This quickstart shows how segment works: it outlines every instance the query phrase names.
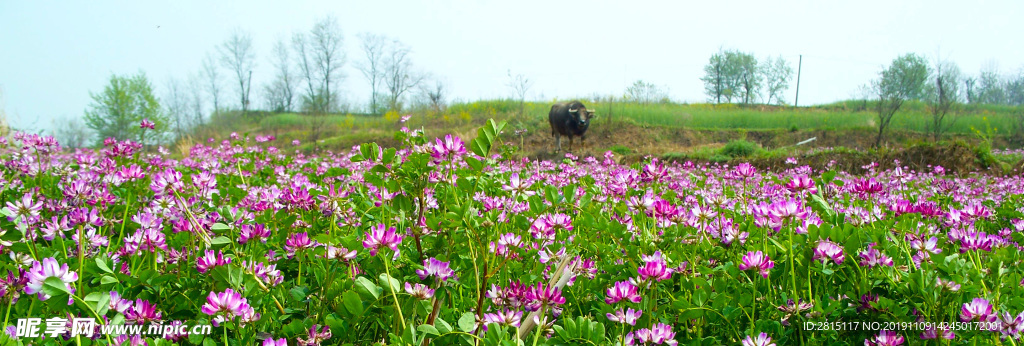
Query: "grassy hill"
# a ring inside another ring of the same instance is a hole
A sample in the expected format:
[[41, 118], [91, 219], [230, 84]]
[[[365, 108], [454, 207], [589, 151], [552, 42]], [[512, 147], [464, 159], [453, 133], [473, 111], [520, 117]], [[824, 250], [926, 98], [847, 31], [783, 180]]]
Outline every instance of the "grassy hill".
[[[783, 150], [812, 137], [817, 140], [801, 148], [822, 147], [869, 148], [874, 142], [877, 117], [870, 102], [846, 101], [811, 107], [792, 107], [695, 104], [637, 104], [617, 102], [583, 102], [598, 112], [588, 133], [587, 148], [581, 150], [582, 154], [598, 154], [611, 150], [624, 155], [635, 154], [714, 155], [729, 141], [746, 140], [767, 151]], [[475, 129], [489, 118], [507, 121], [505, 140], [520, 147], [520, 154], [543, 158], [549, 156], [553, 143], [546, 115], [552, 102], [526, 102], [520, 115], [518, 102], [509, 100], [487, 100], [452, 104], [443, 111], [415, 110], [404, 113], [412, 116], [407, 123], [401, 124], [397, 113], [376, 116], [361, 114], [335, 114], [319, 117], [290, 113], [276, 114], [257, 112], [246, 118], [235, 112], [217, 114], [207, 126], [197, 131], [197, 138], [224, 138], [231, 132], [272, 135], [277, 138], [271, 145], [291, 148], [293, 139], [301, 141], [300, 150], [345, 150], [364, 142], [377, 142], [383, 145], [393, 145], [393, 133], [401, 127], [423, 128], [429, 137], [456, 134], [468, 140], [475, 136]], [[981, 141], [979, 134], [992, 137], [992, 146], [998, 148], [1019, 148], [1024, 142], [1020, 125], [1024, 119], [1024, 109], [1004, 106], [967, 105], [949, 119], [953, 121], [945, 138], [973, 143]], [[894, 119], [888, 131], [886, 147], [904, 147], [931, 140], [928, 134], [931, 117], [922, 103], [909, 101]], [[312, 130], [314, 121], [321, 123], [319, 136]], [[520, 137], [513, 134], [515, 130], [526, 130]]]

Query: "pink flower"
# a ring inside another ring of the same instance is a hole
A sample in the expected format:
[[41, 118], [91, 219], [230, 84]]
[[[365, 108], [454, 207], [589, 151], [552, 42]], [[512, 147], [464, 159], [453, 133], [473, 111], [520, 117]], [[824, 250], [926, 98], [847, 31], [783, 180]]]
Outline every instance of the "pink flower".
[[760, 251], [749, 252], [742, 257], [742, 263], [737, 267], [741, 270], [758, 269], [761, 275], [765, 278], [767, 278], [769, 269], [773, 268], [775, 264], [769, 257]]
[[356, 258], [357, 254], [356, 250], [349, 250], [344, 247], [336, 247], [328, 244], [327, 249], [325, 256], [328, 259], [337, 259], [346, 262], [350, 261]]
[[117, 291], [111, 291], [110, 294], [109, 309], [123, 314], [132, 306], [133, 302], [127, 299], [123, 299]]
[[811, 178], [803, 174], [793, 176], [795, 177], [786, 184], [786, 188], [792, 191], [797, 192], [806, 190], [810, 193], [815, 193], [817, 189], [815, 187], [815, 183]]
[[294, 234], [287, 239], [284, 248], [286, 250], [288, 258], [294, 257], [295, 253], [300, 250], [308, 249], [314, 247], [318, 245], [318, 243], [310, 239], [307, 232], [303, 232]]
[[134, 303], [124, 314], [126, 320], [134, 322], [134, 324], [145, 324], [162, 320], [162, 312], [157, 311], [155, 305], [146, 300], [141, 299], [137, 299]]
[[423, 260], [424, 269], [418, 269], [415, 271], [422, 281], [428, 277], [433, 276], [445, 282], [449, 278], [454, 276], [454, 271], [449, 266], [449, 262], [442, 262], [433, 257]]
[[660, 251], [650, 256], [642, 255], [643, 264], [637, 270], [640, 277], [638, 281], [633, 283], [639, 287], [642, 284], [648, 284], [654, 281], [662, 281], [670, 278], [673, 272], [664, 259]]
[[607, 313], [606, 315], [609, 320], [613, 322], [632, 325], [635, 325], [636, 322], [642, 314], [642, 310], [635, 310], [631, 308], [625, 310], [621, 309], [615, 311], [615, 314]]
[[466, 153], [466, 149], [462, 140], [458, 137], [454, 137], [450, 134], [447, 134], [443, 140], [439, 138], [435, 139], [435, 144], [431, 147], [432, 151], [431, 154], [435, 162], [450, 161]]
[[776, 346], [776, 344], [771, 342], [771, 338], [765, 333], [760, 333], [755, 339], [748, 335], [742, 342], [742, 346]]
[[220, 293], [210, 292], [207, 298], [207, 302], [201, 307], [201, 311], [206, 314], [214, 317], [213, 322], [217, 324], [232, 320], [236, 317], [242, 316], [246, 314], [248, 310], [252, 310], [244, 297], [239, 293], [229, 288]]
[[398, 257], [400, 252], [398, 246], [401, 242], [403, 238], [403, 235], [397, 234], [394, 227], [391, 227], [385, 230], [384, 225], [380, 224], [371, 228], [370, 232], [366, 233], [366, 237], [363, 243], [364, 248], [370, 249], [371, 256], [376, 256], [377, 252], [383, 247], [389, 248], [395, 252], [394, 258]]
[[320, 332], [317, 331], [318, 325], [313, 325], [308, 332], [308, 338], [298, 338], [298, 345], [303, 346], [319, 346], [321, 342], [328, 339], [332, 337], [332, 334], [328, 326], [323, 326]]
[[861, 258], [860, 265], [872, 268], [878, 265], [894, 266], [893, 260], [888, 256], [882, 253], [877, 249], [872, 246], [876, 245], [872, 242], [865, 251], [860, 252], [859, 255]]
[[756, 168], [752, 165], [748, 163], [744, 162], [736, 166], [735, 171], [740, 177], [747, 178], [753, 177], [756, 173]]
[[823, 263], [831, 260], [837, 264], [841, 264], [844, 259], [843, 248], [828, 239], [820, 241], [814, 250], [812, 260], [819, 260]]
[[55, 258], [52, 257], [48, 258], [44, 258], [42, 262], [34, 262], [27, 273], [28, 277], [28, 282], [25, 288], [25, 293], [30, 294], [37, 294], [39, 299], [44, 301], [52, 297], [42, 292], [42, 288], [45, 280], [50, 277], [55, 277], [64, 282], [66, 289], [73, 294], [76, 290], [71, 284], [78, 280], [78, 273], [70, 271], [67, 264], [59, 264]]
[[140, 126], [141, 129], [155, 129], [155, 123], [146, 118], [141, 121]]
[[865, 346], [894, 346], [903, 345], [904, 341], [904, 338], [898, 334], [892, 331], [886, 330], [882, 330], [880, 333], [871, 338], [865, 340], [864, 343]]
[[572, 220], [568, 215], [562, 214], [544, 214], [535, 219], [531, 226], [530, 231], [533, 236], [537, 239], [549, 240], [554, 241], [557, 229], [563, 229], [567, 231], [573, 231]]
[[499, 325], [508, 326], [519, 327], [520, 325], [523, 313], [522, 311], [504, 309], [494, 313], [485, 313], [483, 317], [484, 324], [489, 324], [494, 323]]
[[240, 227], [238, 242], [239, 244], [243, 244], [247, 243], [251, 239], [257, 239], [264, 243], [266, 242], [266, 240], [271, 234], [270, 230], [266, 228], [263, 224], [257, 224], [253, 225], [245, 224]]
[[561, 290], [555, 287], [547, 287], [542, 283], [538, 282], [536, 286], [530, 286], [526, 293], [525, 298], [528, 302], [526, 306], [526, 310], [531, 311], [535, 311], [543, 307], [555, 305], [565, 304], [566, 300], [561, 294]]
[[205, 273], [209, 270], [216, 266], [222, 266], [231, 263], [232, 259], [224, 256], [223, 252], [219, 250], [215, 253], [211, 250], [206, 250], [204, 256], [197, 259], [197, 270], [201, 273]]
[[275, 339], [271, 338], [266, 338], [263, 343], [262, 346], [288, 346], [286, 338]]
[[677, 345], [677, 341], [674, 340], [675, 333], [671, 331], [672, 329], [671, 325], [661, 323], [657, 323], [649, 329], [640, 329], [626, 335], [626, 344], [629, 345], [635, 344], [633, 340], [635, 338], [637, 343], [642, 344], [664, 344], [672, 346]]
[[608, 304], [614, 304], [624, 299], [638, 304], [642, 299], [638, 292], [638, 287], [627, 281], [621, 281], [615, 283], [613, 287], [607, 288], [606, 293], [607, 297], [604, 301]]
[[997, 317], [993, 312], [993, 308], [987, 299], [979, 298], [975, 298], [969, 303], [964, 303], [961, 310], [961, 316], [960, 318], [962, 322], [976, 321], [983, 322], [991, 322], [995, 321]]
[[429, 299], [433, 297], [435, 290], [431, 289], [423, 284], [417, 283], [415, 285], [411, 285], [409, 282], [405, 282], [405, 288], [406, 292], [412, 296], [422, 300]]
[[20, 201], [6, 203], [7, 207], [17, 216], [21, 217], [23, 222], [29, 223], [34, 222], [29, 220], [34, 220], [39, 217], [43, 205], [42, 201], [37, 201], [33, 202], [33, 196], [31, 192], [28, 192], [23, 195]]

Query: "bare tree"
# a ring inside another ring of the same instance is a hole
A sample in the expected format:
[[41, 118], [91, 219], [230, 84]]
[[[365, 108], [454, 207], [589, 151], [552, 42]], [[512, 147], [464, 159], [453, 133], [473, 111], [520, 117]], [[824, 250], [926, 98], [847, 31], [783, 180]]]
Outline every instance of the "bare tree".
[[292, 104], [294, 97], [294, 87], [296, 76], [292, 71], [290, 54], [290, 50], [283, 39], [279, 39], [273, 47], [271, 57], [272, 64], [276, 70], [276, 75], [274, 80], [269, 84], [265, 86], [264, 90], [269, 109], [275, 112], [290, 112], [292, 109]]
[[170, 121], [175, 138], [179, 139], [184, 137], [186, 133], [190, 130], [190, 117], [189, 96], [186, 91], [180, 80], [172, 77], [166, 82], [166, 91], [163, 97], [162, 110], [167, 116]]
[[220, 78], [218, 69], [213, 57], [208, 53], [203, 61], [202, 68], [202, 74], [205, 81], [205, 85], [206, 91], [210, 94], [213, 104], [213, 110], [210, 114], [215, 114], [220, 111]]
[[322, 103], [319, 107], [323, 113], [329, 112], [337, 107], [336, 91], [332, 91], [332, 87], [340, 83], [343, 77], [340, 70], [345, 62], [345, 55], [342, 49], [343, 37], [336, 18], [332, 16], [327, 16], [315, 23], [310, 33], [310, 45], [322, 96]]
[[961, 101], [962, 95], [960, 86], [962, 77], [959, 67], [953, 62], [938, 59], [935, 63], [934, 71], [925, 88], [925, 104], [932, 117], [932, 122], [929, 126], [932, 134], [933, 140], [937, 142], [941, 137], [942, 133], [955, 123], [956, 118], [944, 125], [947, 116], [951, 113], [956, 114], [956, 107]]
[[386, 54], [384, 61], [384, 83], [389, 93], [388, 98], [388, 103], [389, 109], [397, 112], [401, 110], [402, 105], [401, 101], [402, 97], [406, 92], [415, 87], [424, 79], [424, 75], [413, 71], [410, 56], [411, 50], [406, 46], [395, 39], [391, 44]]
[[251, 87], [251, 75], [252, 71], [255, 67], [255, 52], [252, 43], [252, 38], [249, 33], [240, 29], [236, 29], [233, 33], [219, 48], [221, 56], [220, 61], [222, 65], [234, 73], [237, 80], [240, 104], [241, 109], [244, 115], [248, 115], [248, 111], [250, 104], [249, 96]]
[[652, 83], [648, 83], [641, 80], [636, 80], [631, 86], [627, 88], [625, 97], [629, 102], [633, 102], [645, 105], [659, 101], [667, 97], [657, 86]]
[[188, 102], [192, 119], [191, 122], [193, 127], [200, 126], [205, 123], [203, 106], [204, 106], [202, 78], [199, 74], [190, 74], [188, 77], [186, 86], [188, 95]]
[[340, 108], [340, 99], [337, 94], [336, 86], [340, 83], [344, 76], [340, 71], [345, 61], [345, 55], [342, 49], [343, 43], [343, 37], [336, 18], [332, 16], [327, 16], [316, 22], [308, 34], [301, 33], [293, 34], [292, 45], [296, 55], [296, 61], [299, 68], [299, 79], [305, 82], [305, 87], [302, 110], [307, 114], [307, 123], [309, 127], [310, 139], [316, 146], [324, 127], [329, 112], [334, 111]]
[[315, 70], [311, 55], [308, 41], [305, 34], [301, 33], [297, 33], [293, 35], [292, 44], [296, 54], [296, 61], [299, 71], [299, 78], [305, 85], [304, 95], [302, 97], [303, 101], [302, 110], [305, 112], [310, 112], [316, 108], [314, 104], [319, 90], [314, 86], [315, 82], [314, 72]]
[[92, 134], [90, 130], [81, 119], [82, 118], [75, 117], [68, 119], [54, 119], [53, 124], [53, 136], [63, 147], [70, 148], [83, 148], [90, 141]]
[[518, 115], [521, 120], [524, 115], [525, 97], [527, 92], [532, 86], [532, 82], [521, 73], [513, 75], [509, 69], [507, 73], [509, 80], [507, 84], [513, 91], [516, 99], [519, 103], [519, 110]]
[[767, 95], [766, 104], [773, 104], [773, 100], [779, 105], [785, 104], [784, 95], [789, 86], [789, 80], [792, 78], [793, 70], [789, 63], [781, 56], [774, 58], [768, 57], [764, 62], [760, 69], [763, 78], [765, 90], [764, 91]]
[[367, 33], [359, 34], [361, 41], [360, 45], [364, 55], [365, 60], [358, 65], [357, 67], [370, 84], [371, 88], [370, 109], [370, 114], [377, 115], [381, 113], [380, 96], [379, 92], [384, 78], [383, 68], [385, 51], [387, 46], [387, 39], [385, 36]]
[[446, 100], [448, 91], [445, 83], [439, 80], [434, 80], [432, 84], [423, 83], [420, 88], [421, 91], [429, 104], [429, 106], [433, 112], [438, 113], [443, 112], [446, 107]]

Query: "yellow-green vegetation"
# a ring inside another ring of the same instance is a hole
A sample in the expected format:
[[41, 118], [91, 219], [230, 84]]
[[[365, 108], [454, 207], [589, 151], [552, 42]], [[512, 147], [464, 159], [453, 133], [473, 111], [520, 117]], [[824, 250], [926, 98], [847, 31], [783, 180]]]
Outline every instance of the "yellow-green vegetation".
[[[253, 113], [248, 117], [229, 112], [216, 115], [201, 134], [221, 137], [231, 132], [272, 135], [279, 139], [273, 143], [280, 146], [293, 140], [302, 141], [301, 150], [320, 148], [333, 150], [346, 149], [366, 141], [390, 141], [394, 131], [401, 127], [424, 128], [428, 136], [442, 136], [448, 133], [472, 137], [476, 128], [489, 118], [508, 121], [506, 132], [525, 130], [524, 136], [547, 135], [550, 131], [546, 116], [554, 100], [547, 102], [526, 102], [523, 113], [519, 114], [519, 102], [514, 100], [484, 100], [474, 102], [450, 104], [444, 111], [416, 110], [401, 113], [391, 112], [384, 115], [348, 114], [332, 114], [319, 117], [293, 113]], [[798, 108], [771, 106], [756, 106], [662, 103], [643, 105], [633, 103], [583, 100], [587, 107], [597, 111], [597, 117], [592, 124], [591, 133], [602, 126], [620, 126], [624, 124], [642, 129], [652, 128], [727, 131], [747, 130], [756, 131], [822, 131], [863, 134], [877, 126], [877, 116], [873, 103], [864, 101], [846, 101], [825, 105]], [[1018, 135], [1024, 116], [1024, 109], [1018, 107], [979, 105], [963, 105], [954, 116], [947, 116], [948, 134], [960, 138], [976, 138], [989, 137], [1006, 139]], [[894, 118], [890, 130], [899, 133], [919, 133], [923, 138], [929, 130], [932, 119], [925, 105], [919, 102], [908, 102]], [[754, 140], [730, 143], [731, 147], [722, 153], [721, 145], [731, 140], [709, 140], [703, 143], [694, 143], [696, 151], [709, 150], [723, 157], [749, 156], [764, 151]], [[636, 151], [620, 143], [610, 143], [599, 149], [624, 153]], [[319, 141], [309, 144], [315, 120], [322, 122]], [[504, 137], [512, 142], [526, 142], [515, 134], [509, 133]], [[401, 115], [412, 115], [406, 123], [400, 123]], [[712, 145], [702, 150], [700, 145]], [[536, 137], [539, 142], [547, 137]]]

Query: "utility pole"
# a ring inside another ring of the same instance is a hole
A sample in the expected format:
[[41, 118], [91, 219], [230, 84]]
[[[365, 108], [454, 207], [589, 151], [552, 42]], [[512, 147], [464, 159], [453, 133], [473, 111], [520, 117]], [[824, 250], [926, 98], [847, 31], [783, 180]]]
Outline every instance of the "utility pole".
[[799, 57], [798, 70], [798, 76], [796, 88], [796, 95], [794, 103], [794, 108], [798, 107], [799, 93], [800, 79], [802, 67], [802, 53]]

